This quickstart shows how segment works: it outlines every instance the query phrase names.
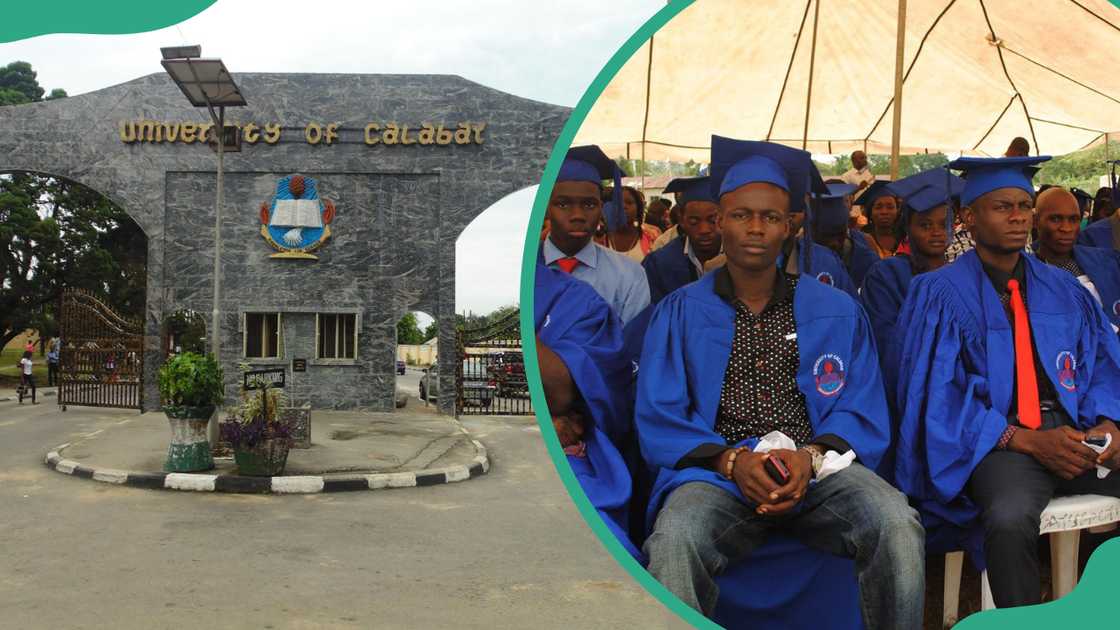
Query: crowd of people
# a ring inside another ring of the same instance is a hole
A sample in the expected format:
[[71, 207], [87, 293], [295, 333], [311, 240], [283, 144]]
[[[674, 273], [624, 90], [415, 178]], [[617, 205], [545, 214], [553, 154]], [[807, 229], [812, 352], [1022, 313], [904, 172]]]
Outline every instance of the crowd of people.
[[922, 627], [925, 554], [965, 549], [988, 574], [995, 605], [1008, 608], [1041, 601], [1037, 546], [1041, 512], [1055, 494], [1120, 494], [1120, 432], [1114, 422], [1120, 415], [1120, 228], [1109, 188], [1095, 196], [1051, 186], [1037, 191], [1032, 178], [1048, 157], [1030, 156], [1027, 141], [1017, 137], [1003, 158], [960, 158], [942, 167], [890, 182], [872, 176], [862, 151], [852, 155], [853, 169], [826, 182], [806, 152], [776, 144], [712, 136], [709, 176], [676, 179], [666, 188], [677, 223], [663, 231], [644, 225], [641, 192], [621, 187], [618, 167], [596, 146], [572, 147], [553, 187], [536, 272], [534, 314], [542, 380], [553, 425], [585, 493], [622, 545], [683, 602], [718, 621], [736, 606], [783, 628], [810, 625], [823, 606], [853, 609], [868, 629]]

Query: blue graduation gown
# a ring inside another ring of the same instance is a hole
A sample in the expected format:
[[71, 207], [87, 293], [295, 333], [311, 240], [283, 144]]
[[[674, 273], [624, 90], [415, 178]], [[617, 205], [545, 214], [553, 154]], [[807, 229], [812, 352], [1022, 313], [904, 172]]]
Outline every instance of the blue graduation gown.
[[542, 343], [556, 353], [563, 361], [580, 393], [584, 410], [593, 422], [589, 432], [585, 432], [586, 457], [568, 456], [568, 461], [588, 498], [611, 530], [633, 556], [639, 558], [640, 554], [628, 537], [628, 505], [631, 489], [630, 473], [613, 439], [624, 440], [631, 431], [629, 391], [631, 369], [622, 352], [622, 323], [591, 285], [538, 263], [536, 269], [534, 303], [535, 330]]
[[[810, 275], [822, 283], [836, 288], [858, 299], [858, 291], [842, 261], [831, 249], [813, 242], [810, 251]], [[785, 256], [779, 256], [778, 264], [785, 269]], [[807, 275], [800, 267], [801, 257], [798, 261], [800, 273], [803, 277]], [[799, 238], [798, 247], [803, 246], [803, 241]]]
[[1080, 231], [1077, 241], [1079, 245], [1109, 249], [1113, 249], [1112, 226], [1112, 218], [1095, 221]]
[[[885, 375], [891, 371], [884, 363], [890, 343], [895, 337], [895, 327], [899, 312], [905, 300], [913, 275], [910, 257], [897, 256], [881, 260], [870, 269], [863, 281], [860, 295], [860, 299], [868, 317], [876, 338], [882, 369]], [[886, 391], [891, 391], [889, 386]]]
[[862, 287], [868, 271], [881, 260], [868, 244], [862, 232], [855, 229], [849, 229], [849, 236], [852, 246], [847, 263], [847, 269], [852, 282], [855, 287]]
[[1073, 258], [1093, 283], [1101, 299], [1103, 310], [1113, 325], [1120, 326], [1120, 253], [1110, 247], [1104, 248], [1076, 245], [1073, 250]]
[[[1012, 328], [996, 292], [983, 269], [975, 249], [943, 268], [914, 278], [897, 322], [899, 367], [895, 401], [901, 411], [895, 463], [895, 483], [919, 504], [930, 539], [926, 548], [936, 552], [938, 533], [930, 530], [946, 524], [971, 530], [975, 540], [977, 510], [962, 491], [977, 463], [992, 450], [1008, 424], [1007, 417], [1014, 395], [1014, 349]], [[1100, 306], [1071, 275], [1026, 255], [1026, 298], [1033, 339], [1047, 377], [1054, 384], [1060, 403], [1080, 430], [1097, 425], [1099, 416], [1120, 419], [1120, 402], [1116, 383], [1120, 382], [1120, 346]]]
[[697, 272], [691, 261], [684, 252], [685, 237], [678, 236], [663, 247], [645, 257], [641, 263], [646, 273], [650, 291], [650, 304], [655, 304], [667, 295], [682, 286], [694, 281], [698, 276]]
[[[725, 442], [714, 430], [717, 408], [734, 332], [735, 310], [713, 292], [715, 274], [709, 274], [672, 294], [655, 307], [644, 340], [638, 377], [636, 422], [644, 459], [657, 473], [647, 514], [647, 526], [652, 526], [665, 496], [684, 483], [698, 481], [719, 486], [746, 502], [736, 486], [714, 472], [699, 468], [673, 469], [678, 460], [700, 444]], [[859, 306], [841, 292], [814, 282], [800, 282], [793, 298], [800, 354], [799, 387], [804, 394], [815, 433], [834, 433], [847, 440], [865, 465], [874, 469], [888, 444], [886, 407], [868, 323]], [[863, 627], [853, 561], [808, 548], [795, 539], [774, 535], [743, 562], [731, 566], [717, 580], [722, 592], [713, 619], [728, 628]], [[813, 371], [819, 357], [831, 354], [845, 367], [844, 387], [829, 397], [819, 392]], [[631, 346], [636, 333], [628, 330]], [[756, 437], [742, 443], [753, 446]], [[774, 575], [783, 576], [778, 585]]]
[[[645, 338], [638, 379], [635, 418], [644, 459], [659, 471], [649, 512], [651, 521], [667, 494], [684, 483], [696, 481], [710, 482], [746, 502], [736, 485], [713, 471], [695, 467], [675, 471], [676, 463], [701, 444], [721, 444], [725, 441], [715, 430], [716, 415], [734, 334], [735, 309], [713, 292], [715, 274], [710, 274], [672, 294], [655, 307]], [[800, 358], [797, 382], [806, 399], [807, 411], [815, 434], [833, 433], [846, 440], [865, 467], [875, 470], [889, 443], [889, 423], [874, 341], [866, 315], [855, 301], [840, 292], [817, 283], [801, 281], [793, 295]], [[829, 357], [843, 366], [843, 387], [832, 393], [816, 385], [822, 359]], [[752, 447], [758, 440], [752, 437], [743, 443]]]

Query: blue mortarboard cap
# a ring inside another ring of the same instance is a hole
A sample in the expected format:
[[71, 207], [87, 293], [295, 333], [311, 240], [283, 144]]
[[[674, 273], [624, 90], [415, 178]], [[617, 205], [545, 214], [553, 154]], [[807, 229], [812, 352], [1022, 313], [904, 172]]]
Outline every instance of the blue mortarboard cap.
[[888, 182], [880, 180], [874, 180], [852, 203], [868, 210], [872, 207], [877, 199], [882, 196], [892, 194], [887, 188]]
[[962, 171], [965, 183], [961, 196], [962, 205], [967, 206], [984, 194], [1003, 188], [1018, 188], [1033, 195], [1035, 191], [1031, 180], [1039, 168], [1038, 164], [1050, 160], [1050, 156], [988, 158], [962, 157], [949, 163], [948, 168]]
[[806, 207], [806, 194], [827, 195], [828, 190], [809, 152], [769, 142], [739, 140], [713, 135], [711, 139], [711, 190], [717, 199], [726, 193], [752, 183], [769, 183], [787, 191], [790, 199], [789, 213], [806, 212], [806, 219], [803, 225], [802, 234], [800, 272], [810, 274], [810, 253], [812, 245], [811, 228], [813, 217]]
[[805, 196], [808, 192], [827, 193], [827, 189], [808, 152], [769, 142], [739, 140], [713, 135], [711, 141], [711, 189], [717, 199], [724, 194], [751, 183], [769, 183], [789, 192], [791, 213], [805, 211]]
[[671, 180], [663, 191], [669, 193], [679, 193], [678, 201], [682, 206], [690, 202], [696, 201], [717, 202], [716, 197], [712, 194], [710, 178], [706, 176], [700, 177], [684, 177]]
[[609, 231], [617, 231], [625, 223], [626, 217], [622, 202], [621, 170], [597, 145], [587, 145], [570, 148], [561, 166], [556, 182], [577, 181], [596, 183], [601, 189], [603, 180], [613, 180], [612, 200], [604, 203], [603, 212]]
[[843, 183], [827, 183], [826, 185], [830, 196], [838, 196], [843, 197], [851, 194], [855, 192], [857, 188], [855, 185]]
[[903, 198], [905, 202], [904, 211], [907, 215], [911, 212], [923, 213], [942, 205], [948, 204], [952, 197], [960, 195], [964, 188], [965, 184], [964, 180], [948, 172], [943, 168], [934, 168], [887, 184], [886, 189], [893, 195]]
[[836, 186], [842, 186], [850, 189], [842, 192], [816, 196], [817, 202], [815, 210], [816, 220], [816, 227], [822, 231], [831, 232], [841, 229], [846, 229], [849, 221], [849, 210], [845, 200], [846, 196], [855, 190], [855, 186], [844, 184], [835, 185], [828, 184], [830, 191]]

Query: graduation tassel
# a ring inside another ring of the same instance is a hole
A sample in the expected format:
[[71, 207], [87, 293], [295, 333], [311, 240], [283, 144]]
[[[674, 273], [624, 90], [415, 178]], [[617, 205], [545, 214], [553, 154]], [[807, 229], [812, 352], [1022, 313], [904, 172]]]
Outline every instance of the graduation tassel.
[[[816, 194], [809, 194], [809, 202], [805, 209], [805, 217], [803, 223], [803, 234], [800, 255], [800, 271], [801, 275], [811, 275], [811, 251], [813, 243], [811, 233], [811, 227], [813, 218], [816, 214]], [[811, 178], [807, 178], [805, 190], [811, 191]]]

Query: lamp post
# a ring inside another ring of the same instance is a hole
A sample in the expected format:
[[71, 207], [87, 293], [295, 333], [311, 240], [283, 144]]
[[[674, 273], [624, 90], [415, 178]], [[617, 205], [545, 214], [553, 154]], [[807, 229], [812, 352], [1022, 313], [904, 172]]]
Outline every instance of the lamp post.
[[[216, 196], [214, 232], [215, 253], [214, 262], [212, 320], [210, 335], [212, 353], [220, 366], [220, 299], [221, 277], [221, 236], [220, 231], [223, 197], [223, 167], [227, 136], [224, 121], [225, 107], [245, 106], [247, 103], [221, 59], [202, 59], [200, 46], [161, 47], [163, 67], [194, 107], [207, 107], [213, 125], [211, 137], [217, 151]], [[218, 437], [217, 422], [212, 421], [209, 426], [209, 436], [212, 444], [216, 444]]]

